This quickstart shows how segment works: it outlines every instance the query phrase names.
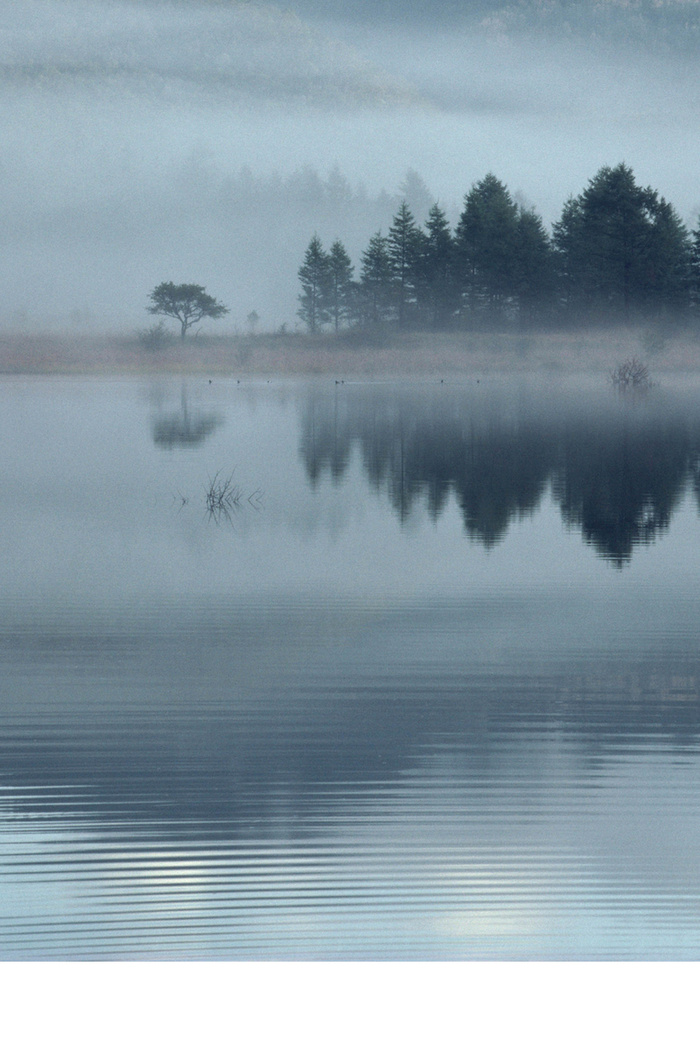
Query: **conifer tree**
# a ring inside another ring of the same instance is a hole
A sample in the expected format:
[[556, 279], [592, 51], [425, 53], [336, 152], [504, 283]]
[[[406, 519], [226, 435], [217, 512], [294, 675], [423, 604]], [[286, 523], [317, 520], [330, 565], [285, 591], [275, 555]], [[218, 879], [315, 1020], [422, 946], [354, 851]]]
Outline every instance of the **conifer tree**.
[[631, 169], [624, 163], [612, 168], [602, 167], [579, 197], [567, 201], [560, 222], [554, 227], [554, 240], [563, 295], [570, 316], [580, 319], [629, 320], [636, 315], [648, 316], [685, 306], [688, 302], [692, 260], [692, 247], [686, 230], [672, 207], [654, 189], [637, 186]]
[[692, 306], [696, 312], [700, 312], [700, 219], [698, 225], [692, 234], [690, 270], [690, 295]]
[[583, 254], [583, 266], [581, 276], [586, 291], [593, 302], [606, 315], [628, 318], [643, 286], [649, 251], [648, 235], [653, 204], [653, 192], [636, 186], [631, 168], [621, 164], [614, 168], [602, 167], [581, 195]]
[[369, 324], [380, 324], [392, 319], [394, 315], [393, 306], [393, 282], [392, 267], [386, 238], [379, 231], [371, 239], [361, 258], [361, 269], [359, 287], [360, 321]]
[[647, 296], [644, 306], [646, 311], [654, 314], [683, 312], [691, 303], [693, 275], [693, 240], [673, 207], [663, 197], [659, 197], [653, 208], [653, 214], [647, 275]]
[[434, 329], [447, 327], [459, 308], [459, 286], [457, 277], [455, 245], [444, 210], [434, 203], [430, 210], [421, 239], [421, 248], [418, 265], [418, 294], [420, 311], [426, 322]]
[[300, 305], [297, 314], [306, 325], [310, 333], [316, 333], [330, 320], [329, 297], [330, 284], [329, 259], [316, 233], [312, 238], [306, 251], [303, 263], [298, 272], [302, 287], [302, 291], [299, 296]]
[[518, 209], [507, 189], [493, 174], [489, 173], [479, 182], [474, 185], [466, 197], [456, 232], [456, 242], [461, 283], [465, 303], [469, 313], [488, 317], [492, 321], [505, 317], [516, 293], [516, 257], [518, 237]]
[[517, 249], [515, 258], [516, 278], [515, 284], [521, 323], [528, 324], [544, 320], [551, 312], [553, 305], [554, 279], [554, 266], [551, 242], [541, 218], [533, 209], [527, 209], [521, 207], [519, 211]]
[[581, 282], [581, 276], [583, 272], [585, 253], [582, 234], [583, 216], [582, 204], [579, 199], [570, 196], [564, 204], [561, 217], [553, 226], [552, 240], [557, 306], [566, 318], [575, 319], [585, 295]]
[[404, 200], [394, 218], [387, 237], [387, 247], [392, 273], [398, 325], [401, 329], [407, 325], [415, 299], [416, 268], [419, 248], [419, 232], [412, 214]]
[[328, 257], [328, 305], [332, 322], [337, 333], [342, 322], [351, 316], [353, 305], [353, 268], [349, 255], [341, 242], [337, 240], [332, 244]]

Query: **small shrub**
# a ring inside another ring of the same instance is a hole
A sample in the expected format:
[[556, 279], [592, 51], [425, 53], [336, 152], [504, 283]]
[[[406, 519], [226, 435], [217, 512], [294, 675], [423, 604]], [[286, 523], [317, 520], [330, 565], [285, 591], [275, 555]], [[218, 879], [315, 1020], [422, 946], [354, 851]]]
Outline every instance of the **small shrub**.
[[634, 358], [630, 358], [617, 366], [612, 372], [610, 377], [613, 384], [618, 390], [627, 390], [631, 389], [644, 390], [652, 386], [648, 366]]
[[166, 349], [172, 345], [174, 341], [173, 334], [169, 331], [161, 320], [159, 323], [152, 326], [148, 329], [140, 331], [138, 336], [139, 342], [143, 348], [149, 351], [157, 351]]

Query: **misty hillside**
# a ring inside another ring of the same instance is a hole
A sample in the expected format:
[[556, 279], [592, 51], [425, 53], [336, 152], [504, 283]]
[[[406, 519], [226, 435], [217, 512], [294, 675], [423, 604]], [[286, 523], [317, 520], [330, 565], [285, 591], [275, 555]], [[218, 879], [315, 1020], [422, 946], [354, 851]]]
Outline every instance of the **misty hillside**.
[[289, 7], [306, 17], [317, 19], [335, 19], [368, 24], [383, 23], [396, 26], [428, 27], [433, 31], [467, 28], [499, 35], [537, 34], [589, 43], [643, 46], [654, 52], [667, 51], [694, 52], [700, 45], [700, 3], [696, 0], [513, 0], [509, 3], [498, 0], [290, 0]]
[[275, 6], [232, 2], [224, 4], [163, 2], [139, 3], [123, 0], [112, 3], [89, 3], [84, 0], [35, 0], [25, 5], [0, 3], [0, 84], [5, 91], [68, 92], [85, 89], [94, 97], [145, 97], [163, 107], [193, 102], [238, 105], [270, 98], [329, 105], [394, 103], [407, 101], [413, 93], [400, 79], [385, 74], [348, 45], [328, 33]]

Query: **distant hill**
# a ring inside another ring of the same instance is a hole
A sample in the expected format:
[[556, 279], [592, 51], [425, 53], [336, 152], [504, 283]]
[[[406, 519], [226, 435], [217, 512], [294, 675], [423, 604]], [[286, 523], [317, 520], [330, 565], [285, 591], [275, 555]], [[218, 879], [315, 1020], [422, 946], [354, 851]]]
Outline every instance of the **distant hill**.
[[161, 0], [90, 4], [84, 0], [48, 0], [9, 11], [0, 4], [0, 92], [38, 91], [49, 95], [86, 89], [93, 98], [148, 98], [158, 105], [171, 106], [195, 101], [229, 105], [286, 101], [339, 107], [361, 105], [381, 106], [415, 101], [415, 92], [399, 77], [389, 75], [365, 59], [356, 49], [278, 4], [209, 0]]
[[509, 3], [498, 0], [288, 0], [284, 7], [307, 18], [339, 19], [362, 23], [384, 23], [447, 30], [460, 26], [478, 27], [495, 34], [520, 34], [555, 35], [570, 40], [622, 43], [655, 51], [688, 53], [700, 48], [700, 0], [513, 0]]

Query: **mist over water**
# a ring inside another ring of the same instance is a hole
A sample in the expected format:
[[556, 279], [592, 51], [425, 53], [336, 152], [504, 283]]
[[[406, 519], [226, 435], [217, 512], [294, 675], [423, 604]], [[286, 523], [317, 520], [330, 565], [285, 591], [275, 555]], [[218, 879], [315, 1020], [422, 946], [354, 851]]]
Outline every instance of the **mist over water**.
[[[585, 387], [510, 385], [273, 383], [164, 379], [149, 380], [5, 380], [0, 386], [0, 937], [2, 959], [426, 959], [697, 958], [700, 734], [697, 585], [700, 422], [696, 391], [626, 402]], [[219, 469], [232, 471], [242, 495], [227, 516], [206, 513], [206, 485]]]
[[[615, 399], [610, 388], [504, 386], [490, 380], [407, 385], [223, 380], [5, 380], [0, 389], [0, 958], [276, 958], [696, 958], [700, 955], [698, 781], [700, 762], [699, 570], [700, 426], [696, 388], [675, 397], [657, 383], [643, 398]], [[465, 4], [450, 0], [296, 0], [287, 4], [159, 0], [0, 0], [0, 281], [0, 333], [133, 331], [148, 326], [147, 295], [160, 281], [197, 282], [232, 311], [213, 331], [241, 331], [255, 310], [261, 331], [297, 326], [298, 266], [312, 234], [343, 241], [354, 260], [406, 197], [420, 223], [436, 199], [455, 223], [466, 191], [490, 170], [550, 225], [601, 165], [627, 164], [694, 225], [700, 204], [698, 4]], [[207, 504], [214, 479], [232, 479], [232, 501]]]
[[[548, 223], [557, 218], [567, 195], [578, 193], [600, 165], [627, 162], [641, 184], [657, 187], [689, 222], [700, 204], [694, 175], [700, 160], [695, 124], [700, 91], [698, 67], [681, 36], [631, 34], [623, 46], [613, 48], [604, 34], [512, 18], [456, 21], [450, 5], [408, 11], [400, 25], [387, 16], [369, 23], [358, 7], [346, 8], [337, 21], [310, 4], [287, 12], [266, 4], [95, 3], [38, 1], [0, 6], [0, 130], [5, 148], [0, 163], [0, 217], [5, 245], [0, 272], [6, 290], [0, 320], [4, 329], [132, 329], [145, 324], [145, 296], [161, 280], [200, 282], [231, 307], [229, 328], [244, 327], [248, 312], [257, 311], [264, 329], [295, 323], [298, 266], [311, 234], [343, 239], [354, 259], [377, 227], [387, 228], [409, 169], [417, 171], [453, 220], [469, 187], [491, 169], [519, 199], [535, 205]], [[342, 201], [325, 189], [335, 168]]]

